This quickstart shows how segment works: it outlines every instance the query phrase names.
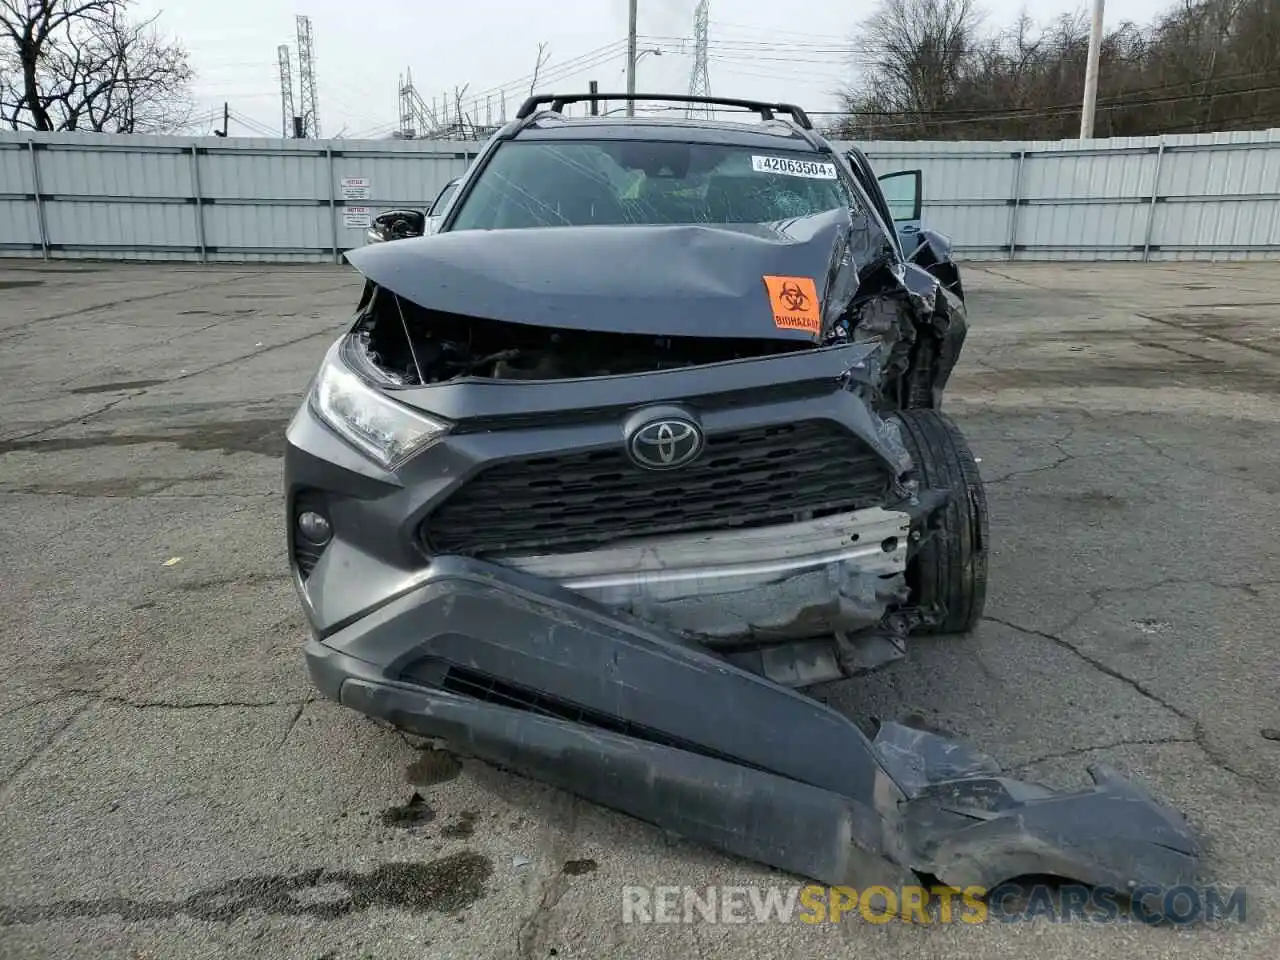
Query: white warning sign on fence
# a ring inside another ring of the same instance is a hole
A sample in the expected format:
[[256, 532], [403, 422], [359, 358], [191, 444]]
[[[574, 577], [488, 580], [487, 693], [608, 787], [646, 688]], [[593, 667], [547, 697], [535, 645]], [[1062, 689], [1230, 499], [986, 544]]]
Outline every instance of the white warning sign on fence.
[[343, 212], [343, 222], [345, 227], [352, 228], [368, 228], [371, 223], [371, 208], [362, 206], [345, 206]]
[[342, 177], [341, 182], [341, 195], [343, 200], [367, 200], [371, 198], [371, 179], [366, 177]]

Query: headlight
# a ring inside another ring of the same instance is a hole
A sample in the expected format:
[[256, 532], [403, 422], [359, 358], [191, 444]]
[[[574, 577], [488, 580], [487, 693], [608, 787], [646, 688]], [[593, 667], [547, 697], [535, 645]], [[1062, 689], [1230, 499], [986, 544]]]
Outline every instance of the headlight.
[[449, 431], [449, 424], [405, 407], [367, 385], [335, 359], [327, 359], [318, 375], [310, 399], [311, 408], [319, 417], [351, 443], [388, 469], [395, 468], [424, 447]]

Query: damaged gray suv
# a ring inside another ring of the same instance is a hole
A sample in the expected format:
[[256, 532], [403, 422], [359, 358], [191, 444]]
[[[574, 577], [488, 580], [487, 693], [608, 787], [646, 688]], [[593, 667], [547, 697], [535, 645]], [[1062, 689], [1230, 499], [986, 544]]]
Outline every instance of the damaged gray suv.
[[1067, 795], [1004, 777], [990, 759], [940, 735], [887, 721], [872, 734], [798, 690], [902, 657], [910, 633], [965, 633], [982, 617], [989, 545], [984, 486], [961, 431], [939, 409], [967, 330], [963, 288], [946, 238], [919, 226], [920, 174], [896, 174], [886, 191], [859, 150], [837, 153], [794, 105], [671, 96], [636, 98], [744, 109], [742, 121], [564, 116], [564, 106], [593, 96], [534, 96], [473, 162], [434, 237], [367, 246], [346, 255], [366, 281], [351, 328], [331, 347], [286, 436], [287, 545], [312, 635], [305, 654], [316, 686], [341, 704], [698, 840], [827, 883], [908, 881], [915, 870], [957, 886], [991, 886], [1022, 873], [1055, 874], [1132, 892], [1139, 884], [1169, 885], [1194, 876], [1197, 846], [1179, 817], [1112, 770], [1094, 768], [1094, 789]]

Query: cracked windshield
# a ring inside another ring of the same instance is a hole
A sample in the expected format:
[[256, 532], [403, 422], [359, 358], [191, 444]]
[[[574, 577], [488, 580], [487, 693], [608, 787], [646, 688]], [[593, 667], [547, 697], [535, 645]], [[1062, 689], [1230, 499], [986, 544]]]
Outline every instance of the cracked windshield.
[[479, 176], [471, 195], [465, 198], [452, 229], [504, 229], [550, 226], [641, 224], [762, 223], [807, 216], [853, 204], [833, 161], [813, 154], [717, 145], [647, 141], [577, 141], [570, 143], [505, 143]]

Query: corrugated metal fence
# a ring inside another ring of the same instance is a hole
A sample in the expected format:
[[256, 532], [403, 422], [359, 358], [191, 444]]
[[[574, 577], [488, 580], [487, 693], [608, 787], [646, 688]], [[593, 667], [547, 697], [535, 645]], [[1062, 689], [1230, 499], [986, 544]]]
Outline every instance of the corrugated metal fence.
[[[204, 261], [329, 261], [362, 242], [368, 216], [391, 206], [422, 206], [471, 162], [479, 143], [411, 141], [305, 141], [0, 133], [0, 255], [69, 258], [170, 259]], [[881, 173], [918, 168], [924, 171], [926, 221], [953, 238], [960, 255], [972, 259], [1245, 259], [1280, 256], [1280, 129], [1264, 132], [1056, 142], [879, 142], [861, 145]]]
[[969, 259], [1104, 260], [1260, 259], [1280, 257], [1280, 130], [1254, 132], [1055, 142], [877, 142], [864, 149], [879, 172], [921, 168], [924, 182], [924, 215], [930, 226], [951, 235], [961, 253]]
[[227, 138], [178, 138], [134, 136], [0, 133], [0, 254], [76, 258], [219, 261], [335, 261], [340, 251], [364, 244], [364, 223], [370, 214], [394, 206], [424, 206], [448, 180], [463, 172], [480, 145], [468, 142], [384, 141], [300, 141]]

